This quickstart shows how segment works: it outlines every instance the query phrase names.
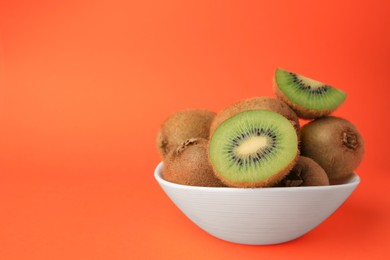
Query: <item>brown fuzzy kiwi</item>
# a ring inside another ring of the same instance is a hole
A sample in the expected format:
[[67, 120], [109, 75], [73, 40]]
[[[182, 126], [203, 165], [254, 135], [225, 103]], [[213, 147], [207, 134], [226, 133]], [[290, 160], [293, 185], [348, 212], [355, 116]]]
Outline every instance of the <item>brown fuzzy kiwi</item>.
[[329, 116], [312, 121], [301, 128], [301, 154], [311, 158], [319, 164], [324, 169], [328, 176], [331, 184], [339, 183], [347, 179], [352, 175], [354, 170], [358, 167], [362, 160], [364, 155], [364, 141], [361, 135], [357, 129], [352, 123], [345, 119], [337, 117]]
[[210, 129], [210, 136], [213, 134], [217, 127], [227, 119], [241, 112], [252, 110], [267, 110], [275, 112], [280, 114], [289, 119], [298, 133], [300, 127], [298, 118], [296, 114], [287, 104], [280, 100], [275, 98], [267, 97], [256, 97], [254, 98], [250, 98], [239, 101], [227, 107], [218, 113], [215, 117], [211, 124]]
[[157, 137], [157, 146], [160, 153], [163, 158], [173, 149], [181, 143], [186, 140], [190, 138], [203, 138], [208, 139], [210, 126], [212, 121], [215, 116], [215, 113], [208, 110], [196, 109], [188, 109], [179, 111], [173, 114], [166, 119], [159, 130]]
[[208, 151], [208, 140], [201, 138], [192, 138], [185, 141], [175, 149], [168, 154], [164, 162], [163, 173], [163, 177], [165, 180], [179, 184], [194, 186], [211, 187], [224, 187], [225, 185], [216, 177], [208, 160], [207, 149]]
[[300, 156], [297, 162], [294, 167], [286, 177], [280, 182], [278, 186], [287, 187], [310, 186], [324, 186], [329, 185], [329, 179], [324, 169], [320, 165], [310, 158], [302, 156]]

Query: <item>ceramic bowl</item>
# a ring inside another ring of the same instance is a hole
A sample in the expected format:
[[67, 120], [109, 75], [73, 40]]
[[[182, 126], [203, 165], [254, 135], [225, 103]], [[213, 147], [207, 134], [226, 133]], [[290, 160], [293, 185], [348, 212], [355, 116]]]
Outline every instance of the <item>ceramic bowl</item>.
[[198, 187], [175, 184], [164, 180], [161, 175], [163, 164], [159, 163], [155, 170], [154, 177], [167, 195], [180, 210], [194, 223], [202, 229], [213, 236], [223, 240], [241, 244], [260, 245], [275, 244], [290, 241], [302, 236], [316, 227], [332, 214], [351, 194], [360, 182], [359, 176], [355, 174], [347, 181], [342, 184], [328, 186], [294, 187], [250, 188], [206, 187]]

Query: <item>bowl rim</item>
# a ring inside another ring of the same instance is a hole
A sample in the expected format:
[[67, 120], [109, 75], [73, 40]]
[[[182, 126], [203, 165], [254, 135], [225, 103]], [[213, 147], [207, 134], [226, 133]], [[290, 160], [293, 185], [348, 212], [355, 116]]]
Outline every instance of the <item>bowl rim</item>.
[[354, 172], [352, 176], [345, 183], [323, 186], [314, 186], [292, 187], [270, 187], [250, 188], [228, 187], [212, 187], [192, 186], [180, 184], [175, 183], [164, 180], [161, 175], [162, 175], [163, 163], [164, 162], [160, 161], [154, 171], [154, 178], [162, 185], [177, 189], [197, 190], [218, 191], [229, 191], [236, 192], [260, 190], [263, 191], [276, 191], [281, 190], [285, 191], [318, 190], [327, 190], [344, 189], [349, 187], [353, 187], [357, 186], [360, 182], [360, 176]]

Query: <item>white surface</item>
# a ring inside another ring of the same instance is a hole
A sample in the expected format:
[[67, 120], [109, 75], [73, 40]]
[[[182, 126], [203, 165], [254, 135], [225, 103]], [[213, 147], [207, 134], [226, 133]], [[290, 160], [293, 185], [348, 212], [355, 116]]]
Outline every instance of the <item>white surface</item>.
[[224, 188], [196, 187], [181, 185], [165, 181], [161, 178], [162, 162], [155, 169], [155, 178], [167, 195], [182, 212], [197, 225], [210, 234], [220, 239], [236, 243], [258, 245], [274, 244], [289, 241], [299, 237], [310, 231], [322, 222], [336, 210], [349, 196], [360, 182], [360, 178], [355, 174], [348, 183], [339, 185], [310, 187], [252, 188]]

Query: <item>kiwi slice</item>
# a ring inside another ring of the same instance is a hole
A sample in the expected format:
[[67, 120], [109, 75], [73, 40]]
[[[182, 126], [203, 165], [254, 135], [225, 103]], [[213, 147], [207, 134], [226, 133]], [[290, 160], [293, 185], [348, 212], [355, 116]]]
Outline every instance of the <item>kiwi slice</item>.
[[328, 85], [295, 73], [278, 68], [275, 73], [275, 91], [277, 96], [288, 104], [296, 112], [299, 117], [306, 119], [312, 119], [328, 115], [338, 108], [344, 101], [346, 97], [346, 93], [343, 91]]
[[328, 176], [331, 184], [343, 182], [351, 176], [353, 172], [360, 164], [363, 158], [365, 149], [363, 139], [357, 128], [349, 121], [345, 119], [337, 117], [330, 116], [314, 120], [303, 126], [301, 130], [301, 151], [302, 155], [312, 158], [315, 161], [324, 169]]
[[216, 129], [210, 138], [209, 145], [209, 158], [216, 174], [226, 185], [234, 187], [260, 187], [271, 186], [277, 183], [287, 175], [294, 165], [298, 154], [298, 139], [296, 131], [290, 121], [278, 113], [267, 110], [249, 110], [235, 115], [221, 123]]
[[311, 186], [324, 186], [329, 185], [329, 179], [325, 171], [320, 165], [310, 158], [302, 156], [299, 156], [297, 162], [293, 168], [285, 178], [281, 182], [278, 186], [285, 187], [290, 187]]
[[190, 138], [202, 138], [209, 139], [209, 131], [211, 123], [215, 115], [215, 113], [211, 111], [202, 109], [185, 109], [177, 112], [169, 116], [164, 122], [158, 132], [157, 137], [157, 147], [163, 160], [169, 152], [174, 149], [180, 144], [186, 140]]
[[252, 110], [268, 110], [279, 113], [291, 121], [298, 133], [300, 127], [298, 118], [295, 112], [284, 102], [278, 99], [269, 97], [253, 97], [255, 98], [250, 98], [239, 101], [233, 104], [228, 106], [219, 112], [214, 118], [211, 124], [210, 129], [210, 135], [212, 135], [215, 130], [222, 122], [231, 117], [241, 112]]
[[192, 138], [187, 140], [186, 140], [175, 149], [168, 154], [164, 162], [163, 173], [162, 175], [165, 180], [179, 184], [192, 186], [213, 187], [221, 187], [225, 186], [215, 175], [208, 159], [207, 151], [208, 147], [208, 140], [201, 138]]

